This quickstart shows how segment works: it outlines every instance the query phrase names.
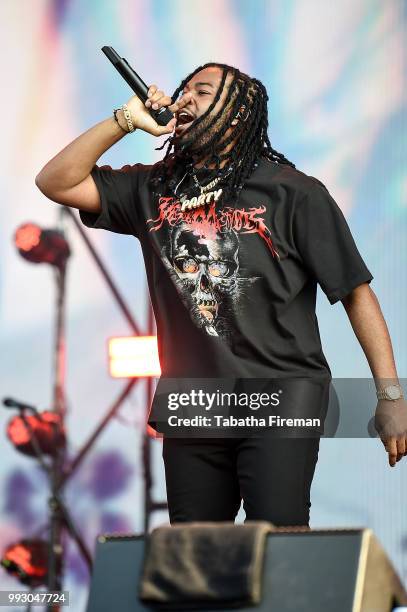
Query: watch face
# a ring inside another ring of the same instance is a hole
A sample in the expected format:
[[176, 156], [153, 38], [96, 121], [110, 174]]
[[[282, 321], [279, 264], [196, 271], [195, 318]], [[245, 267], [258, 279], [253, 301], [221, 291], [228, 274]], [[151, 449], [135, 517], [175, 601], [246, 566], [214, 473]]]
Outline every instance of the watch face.
[[395, 386], [396, 385], [387, 386], [385, 390], [390, 399], [395, 400], [399, 398], [401, 394], [400, 391], [399, 387]]

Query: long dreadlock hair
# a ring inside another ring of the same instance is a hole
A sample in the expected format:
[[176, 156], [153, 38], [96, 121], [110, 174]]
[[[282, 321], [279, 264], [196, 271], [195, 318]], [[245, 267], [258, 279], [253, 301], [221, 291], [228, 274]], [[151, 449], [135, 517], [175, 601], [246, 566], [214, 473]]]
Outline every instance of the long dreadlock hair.
[[[157, 150], [162, 150], [168, 142], [165, 156], [157, 166], [150, 180], [154, 186], [165, 182], [172, 193], [181, 175], [194, 156], [207, 158], [205, 165], [215, 164], [216, 176], [222, 176], [223, 170], [219, 168], [222, 160], [228, 157], [228, 165], [233, 167], [225, 180], [222, 199], [230, 198], [237, 199], [245, 181], [257, 165], [258, 157], [263, 156], [275, 163], [288, 165], [294, 168], [297, 167], [283, 155], [272, 147], [267, 132], [268, 128], [267, 91], [262, 82], [241, 72], [236, 68], [225, 64], [210, 62], [198, 67], [182, 81], [171, 97], [173, 103], [177, 100], [184, 87], [197, 73], [206, 68], [215, 66], [222, 69], [222, 79], [212, 103], [203, 115], [195, 120], [184, 133], [183, 145], [175, 150], [174, 145], [175, 136], [170, 136]], [[190, 148], [195, 142], [195, 138], [187, 135], [193, 126], [194, 130], [205, 121], [204, 130], [208, 132], [212, 127], [219, 123], [219, 127], [208, 142], [199, 147]], [[207, 126], [205, 120], [211, 113], [221, 96], [229, 73], [233, 75], [224, 104], [217, 114], [212, 117]], [[246, 110], [246, 119], [239, 122], [228, 138], [222, 139], [234, 119], [243, 105]], [[235, 146], [227, 153], [221, 154], [222, 149], [235, 140]]]

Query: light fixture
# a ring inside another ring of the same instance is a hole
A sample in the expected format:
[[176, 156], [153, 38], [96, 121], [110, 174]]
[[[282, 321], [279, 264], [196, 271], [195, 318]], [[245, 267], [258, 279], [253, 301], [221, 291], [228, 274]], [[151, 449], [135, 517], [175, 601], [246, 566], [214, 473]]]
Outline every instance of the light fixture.
[[24, 539], [11, 545], [6, 549], [0, 562], [7, 572], [15, 577], [22, 583], [31, 587], [37, 587], [41, 585], [45, 585], [47, 580], [47, 569], [48, 547], [47, 542], [39, 539]]
[[9, 439], [17, 450], [26, 455], [33, 456], [37, 455], [33, 442], [34, 437], [42, 454], [55, 456], [60, 448], [66, 444], [65, 431], [61, 424], [61, 418], [59, 414], [55, 412], [46, 411], [27, 416], [15, 416], [8, 423], [6, 431]]
[[159, 377], [161, 373], [156, 336], [131, 336], [127, 337], [118, 337], [110, 338], [108, 342], [109, 366], [109, 372], [112, 377], [117, 378], [152, 377]]
[[34, 223], [28, 222], [18, 227], [14, 236], [14, 242], [21, 256], [32, 263], [48, 263], [55, 266], [60, 267], [64, 266], [70, 254], [70, 248], [62, 232], [54, 229], [42, 229]]

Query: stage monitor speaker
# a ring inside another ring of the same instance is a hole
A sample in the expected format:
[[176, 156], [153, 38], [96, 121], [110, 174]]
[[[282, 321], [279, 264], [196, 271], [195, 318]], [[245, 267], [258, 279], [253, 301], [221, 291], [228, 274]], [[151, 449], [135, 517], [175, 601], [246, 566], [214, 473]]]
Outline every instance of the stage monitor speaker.
[[[339, 529], [307, 530], [295, 528], [278, 528], [267, 536], [265, 553], [261, 603], [257, 606], [234, 608], [244, 612], [391, 612], [396, 605], [407, 605], [407, 594], [382, 547], [370, 529]], [[139, 600], [137, 593], [144, 555], [144, 537], [133, 535], [107, 535], [98, 537], [95, 561], [88, 602], [87, 612], [111, 612], [116, 609], [122, 612], [139, 612], [155, 609], [144, 606]], [[222, 607], [218, 612], [226, 612]], [[200, 612], [209, 612], [203, 608]]]

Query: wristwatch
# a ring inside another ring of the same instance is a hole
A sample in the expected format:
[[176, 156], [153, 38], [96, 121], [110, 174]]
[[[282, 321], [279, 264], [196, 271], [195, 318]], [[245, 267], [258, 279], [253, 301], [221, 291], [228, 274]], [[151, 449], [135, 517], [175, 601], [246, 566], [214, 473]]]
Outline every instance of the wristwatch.
[[376, 392], [377, 398], [382, 399], [394, 401], [403, 398], [403, 391], [400, 385], [390, 385], [383, 388]]

